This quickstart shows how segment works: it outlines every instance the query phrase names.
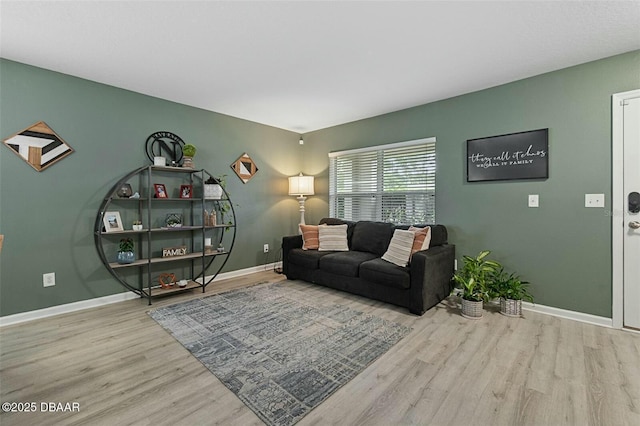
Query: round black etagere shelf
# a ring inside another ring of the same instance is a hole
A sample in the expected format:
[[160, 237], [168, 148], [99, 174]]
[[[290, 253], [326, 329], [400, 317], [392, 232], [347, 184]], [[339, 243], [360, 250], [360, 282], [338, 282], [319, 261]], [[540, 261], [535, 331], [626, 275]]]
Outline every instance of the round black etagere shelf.
[[[235, 211], [226, 189], [222, 188], [222, 197], [217, 199], [205, 197], [204, 185], [206, 180], [215, 176], [203, 169], [192, 169], [180, 167], [166, 167], [149, 165], [133, 170], [120, 179], [105, 196], [97, 213], [94, 228], [94, 240], [99, 257], [111, 275], [128, 290], [151, 302], [153, 298], [199, 288], [204, 292], [206, 288], [222, 270], [228, 260], [236, 239], [236, 220]], [[119, 241], [124, 238], [133, 238], [136, 258], [132, 263], [119, 264], [116, 259]], [[171, 273], [176, 270], [180, 271], [176, 279], [185, 279], [189, 282], [184, 288], [175, 284], [170, 287], [161, 286], [157, 276], [163, 273]], [[186, 254], [163, 257], [166, 241], [178, 241], [179, 247], [186, 247]], [[180, 227], [167, 227], [165, 221], [168, 210], [184, 219]], [[128, 184], [140, 197], [121, 198], [117, 195], [120, 188]], [[114, 230], [106, 230], [104, 218], [117, 213], [120, 222]], [[181, 185], [191, 185], [191, 198], [172, 197], [171, 193], [179, 192]], [[169, 194], [168, 198], [156, 198], [154, 183], [162, 183]], [[132, 230], [130, 224], [135, 219], [143, 222], [143, 230]], [[219, 220], [212, 226], [206, 219], [211, 213]], [[205, 242], [211, 239], [211, 245], [206, 247]]]

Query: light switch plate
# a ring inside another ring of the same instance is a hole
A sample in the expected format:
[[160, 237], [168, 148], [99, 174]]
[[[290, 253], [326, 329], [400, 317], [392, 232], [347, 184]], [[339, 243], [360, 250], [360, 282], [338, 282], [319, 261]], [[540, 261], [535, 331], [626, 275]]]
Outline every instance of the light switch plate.
[[536, 208], [539, 207], [539, 195], [537, 194], [530, 194], [528, 197], [528, 207], [532, 207]]
[[605, 206], [605, 195], [603, 194], [585, 194], [585, 207], [602, 208], [606, 207]]

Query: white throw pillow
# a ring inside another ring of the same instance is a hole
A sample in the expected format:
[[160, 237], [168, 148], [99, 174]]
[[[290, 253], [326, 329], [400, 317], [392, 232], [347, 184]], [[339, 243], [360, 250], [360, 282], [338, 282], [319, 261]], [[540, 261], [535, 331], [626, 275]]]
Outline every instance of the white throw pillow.
[[388, 248], [384, 255], [383, 254], [382, 259], [397, 265], [404, 267], [408, 265], [415, 236], [415, 233], [412, 231], [396, 229], [394, 233]]
[[347, 238], [347, 224], [342, 225], [322, 225], [318, 226], [319, 242], [319, 251], [347, 251], [349, 250]]

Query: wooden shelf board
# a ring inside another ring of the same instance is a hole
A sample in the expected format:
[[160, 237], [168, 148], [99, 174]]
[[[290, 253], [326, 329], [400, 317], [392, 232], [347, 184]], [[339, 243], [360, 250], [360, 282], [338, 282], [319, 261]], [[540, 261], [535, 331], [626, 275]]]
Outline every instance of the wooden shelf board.
[[151, 297], [160, 297], [176, 293], [195, 289], [196, 288], [203, 288], [200, 284], [194, 281], [190, 280], [186, 286], [181, 288], [175, 283], [171, 288], [153, 287], [151, 289]]
[[203, 229], [203, 226], [190, 226], [184, 225], [180, 227], [170, 227], [152, 228], [151, 231], [154, 232], [174, 232], [183, 231], [196, 230]]
[[152, 170], [163, 171], [181, 172], [184, 173], [197, 173], [201, 172], [201, 169], [190, 168], [178, 166], [161, 166], [151, 165]]
[[114, 196], [113, 197], [107, 198], [105, 199], [109, 200], [109, 199], [113, 201], [147, 201], [147, 198], [137, 197], [139, 198], [128, 197], [130, 198]]
[[201, 200], [203, 199], [195, 197], [191, 198], [169, 197], [165, 197], [167, 198], [152, 198], [153, 203], [154, 202], [159, 201], [163, 202], [170, 201], [191, 201], [189, 202], [198, 201], [203, 201]]
[[[153, 232], [175, 232], [196, 230], [220, 228], [235, 227], [235, 225], [227, 225], [205, 226], [198, 225], [196, 226], [186, 226], [171, 228], [153, 228], [149, 231]], [[115, 235], [132, 234], [145, 233], [150, 230], [146, 228], [139, 231], [129, 230], [106, 232], [96, 232], [97, 234], [106, 235]]]
[[[149, 263], [153, 264], [177, 261], [184, 260], [197, 259], [203, 257], [203, 252], [194, 252], [182, 256], [162, 257], [158, 258], [144, 259], [140, 259], [128, 264], [120, 264], [116, 262], [110, 263], [109, 262], [109, 266], [114, 269], [121, 268], [140, 266], [145, 266], [149, 264]], [[228, 255], [228, 252], [214, 252], [212, 253], [204, 253], [204, 256], [207, 257], [223, 255]]]
[[109, 232], [105, 232], [99, 231], [101, 232], [96, 232], [96, 234], [107, 235], [115, 235], [130, 234], [134, 234], [145, 233], [149, 230], [147, 229], [143, 229], [139, 231], [130, 230], [116, 231]]

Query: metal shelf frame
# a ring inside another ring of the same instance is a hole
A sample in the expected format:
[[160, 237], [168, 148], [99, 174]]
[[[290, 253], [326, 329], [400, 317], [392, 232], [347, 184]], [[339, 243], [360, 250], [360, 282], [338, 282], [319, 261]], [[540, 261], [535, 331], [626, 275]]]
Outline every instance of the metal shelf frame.
[[[112, 276], [128, 290], [148, 299], [148, 305], [152, 304], [152, 298], [194, 289], [201, 288], [203, 292], [225, 266], [231, 254], [236, 237], [236, 217], [234, 207], [225, 188], [221, 199], [209, 199], [204, 197], [204, 182], [213, 175], [204, 169], [193, 169], [178, 167], [165, 167], [149, 165], [140, 167], [126, 174], [113, 186], [104, 198], [97, 213], [94, 226], [94, 241], [99, 258]], [[173, 263], [186, 264], [191, 273], [191, 278], [187, 287], [165, 289], [152, 282], [152, 265]], [[159, 176], [172, 176], [182, 175], [181, 179], [187, 176], [193, 189], [192, 193], [201, 192], [198, 198], [154, 198], [153, 179]], [[137, 210], [137, 217], [146, 219], [147, 228], [140, 230], [127, 230], [106, 232], [103, 222], [106, 211], [119, 210]], [[190, 251], [186, 255], [167, 257], [152, 256], [152, 242], [161, 236], [167, 236], [171, 234], [186, 235], [190, 243]], [[120, 264], [109, 258], [105, 250], [105, 246], [112, 245], [116, 240], [128, 236], [137, 238], [137, 246], [143, 254], [132, 263]], [[154, 219], [158, 220], [159, 216], [154, 216], [154, 209], [165, 208], [182, 202], [181, 209], [188, 210], [189, 224], [174, 228], [150, 227]], [[228, 206], [226, 216], [230, 222], [214, 226], [206, 226], [203, 218], [208, 203], [214, 211], [221, 212], [223, 203]], [[217, 237], [215, 244], [221, 244], [227, 232], [231, 232], [229, 245], [224, 251], [204, 252], [206, 233], [211, 231]], [[140, 198], [120, 198], [116, 195], [119, 188], [126, 183], [132, 184], [136, 179]], [[131, 283], [123, 272], [133, 270], [138, 272], [133, 274], [137, 279], [137, 283]], [[200, 242], [201, 250], [196, 249], [196, 239]], [[212, 268], [217, 258], [222, 260]], [[198, 215], [202, 224], [196, 225]], [[121, 203], [120, 207], [113, 207]]]

